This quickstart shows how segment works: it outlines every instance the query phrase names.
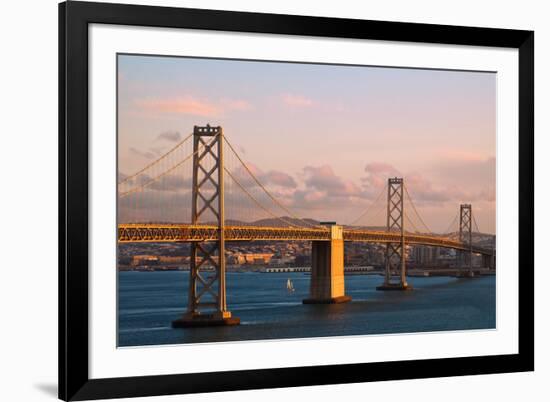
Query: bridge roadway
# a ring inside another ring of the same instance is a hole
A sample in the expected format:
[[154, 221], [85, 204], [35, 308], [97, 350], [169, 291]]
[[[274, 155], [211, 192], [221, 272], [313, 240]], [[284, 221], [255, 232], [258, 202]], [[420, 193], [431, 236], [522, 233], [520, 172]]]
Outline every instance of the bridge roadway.
[[[218, 227], [213, 225], [169, 224], [119, 224], [118, 229], [118, 243], [182, 242], [205, 241], [213, 241], [218, 239]], [[296, 241], [300, 240], [313, 241], [330, 241], [330, 230], [321, 228], [272, 227], [256, 226], [225, 226], [225, 241]], [[402, 240], [399, 232], [391, 232], [355, 229], [344, 228], [343, 233], [344, 241], [349, 241], [375, 243], [398, 243]], [[469, 251], [469, 245], [449, 238], [418, 234], [405, 233], [405, 244], [414, 244], [441, 247]], [[492, 257], [494, 251], [473, 246], [472, 252]]]

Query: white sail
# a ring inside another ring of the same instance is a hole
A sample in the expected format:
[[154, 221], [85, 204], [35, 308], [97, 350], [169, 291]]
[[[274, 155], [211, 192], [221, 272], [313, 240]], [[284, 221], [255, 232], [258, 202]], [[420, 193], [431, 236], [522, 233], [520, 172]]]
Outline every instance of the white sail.
[[293, 283], [292, 282], [289, 277], [289, 279], [287, 279], [287, 290], [290, 291], [294, 291]]

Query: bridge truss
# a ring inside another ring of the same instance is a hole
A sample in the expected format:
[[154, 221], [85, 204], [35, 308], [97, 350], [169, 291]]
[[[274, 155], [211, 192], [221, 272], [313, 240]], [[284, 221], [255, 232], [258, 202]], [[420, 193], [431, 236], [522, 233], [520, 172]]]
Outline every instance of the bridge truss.
[[[199, 242], [218, 240], [218, 227], [211, 225], [165, 224], [120, 224], [118, 228], [118, 243], [125, 243]], [[226, 226], [224, 228], [224, 238], [225, 242], [250, 241], [330, 241], [330, 233], [329, 229], [282, 227], [235, 226]], [[344, 228], [343, 233], [344, 241], [349, 242], [379, 243], [381, 244], [401, 242], [401, 234], [383, 231], [378, 231]], [[438, 236], [423, 235], [405, 232], [404, 237], [405, 244], [448, 248], [457, 250], [470, 251], [470, 246], [454, 239]], [[474, 246], [471, 247], [473, 253], [492, 256], [494, 251]]]

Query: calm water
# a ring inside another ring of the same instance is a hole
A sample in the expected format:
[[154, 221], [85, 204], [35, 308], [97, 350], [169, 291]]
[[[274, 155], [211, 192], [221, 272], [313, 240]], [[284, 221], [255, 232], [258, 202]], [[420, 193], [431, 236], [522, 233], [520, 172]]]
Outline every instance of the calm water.
[[[128, 346], [283, 338], [297, 338], [327, 336], [495, 328], [495, 276], [470, 279], [461, 279], [440, 277], [426, 278], [408, 278], [415, 290], [407, 292], [388, 292], [376, 291], [375, 287], [382, 282], [382, 276], [346, 275], [346, 293], [354, 298], [351, 303], [335, 305], [304, 305], [300, 302], [308, 295], [310, 276], [303, 273], [227, 273], [227, 298], [228, 306], [233, 315], [241, 318], [240, 326], [181, 329], [172, 329], [170, 323], [184, 312], [187, 298], [188, 272], [178, 271], [174, 272], [119, 272], [119, 346]], [[292, 278], [296, 291], [289, 295], [286, 290], [286, 280]]]

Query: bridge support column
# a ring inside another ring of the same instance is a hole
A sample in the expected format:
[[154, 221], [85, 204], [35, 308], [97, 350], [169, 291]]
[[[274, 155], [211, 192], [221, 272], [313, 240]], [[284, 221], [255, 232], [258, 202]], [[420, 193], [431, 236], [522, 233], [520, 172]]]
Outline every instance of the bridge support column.
[[204, 127], [194, 126], [192, 214], [191, 219], [193, 225], [200, 223], [200, 219], [217, 221], [218, 231], [218, 241], [204, 242], [194, 242], [191, 247], [188, 302], [186, 313], [180, 318], [172, 322], [172, 327], [192, 327], [230, 325], [236, 325], [240, 323], [239, 318], [232, 317], [231, 312], [227, 310], [226, 301], [226, 286], [225, 277], [226, 273], [225, 246], [224, 183], [223, 132], [222, 127], [212, 127], [208, 125]]
[[[385, 268], [385, 276], [384, 283], [376, 288], [378, 290], [410, 290], [413, 288], [407, 283], [406, 276], [405, 234], [404, 231], [404, 183], [402, 178], [389, 178], [388, 183], [387, 210], [387, 231], [400, 232], [400, 243], [386, 243]], [[397, 282], [393, 279], [396, 275], [398, 277]]]
[[331, 237], [330, 241], [312, 241], [312, 250], [311, 259], [312, 263], [311, 272], [310, 293], [309, 298], [303, 300], [303, 304], [328, 304], [343, 303], [351, 301], [351, 297], [345, 295], [344, 264], [344, 251], [343, 230], [342, 226], [336, 225], [330, 227], [331, 233]]
[[468, 245], [469, 250], [465, 251], [461, 251], [458, 253], [457, 274], [458, 277], [474, 277], [475, 275], [473, 269], [472, 232], [472, 208], [471, 204], [460, 204], [460, 211], [459, 236], [459, 241]]

